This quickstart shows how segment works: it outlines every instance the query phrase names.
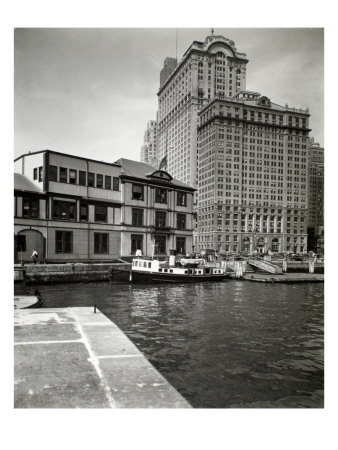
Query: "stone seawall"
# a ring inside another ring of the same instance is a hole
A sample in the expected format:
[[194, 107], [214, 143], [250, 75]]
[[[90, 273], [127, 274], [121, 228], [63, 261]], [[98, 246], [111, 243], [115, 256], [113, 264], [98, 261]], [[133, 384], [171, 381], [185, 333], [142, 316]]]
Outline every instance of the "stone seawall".
[[31, 264], [25, 266], [26, 270], [26, 284], [38, 284], [64, 282], [79, 282], [102, 281], [112, 281], [117, 282], [122, 281], [126, 281], [127, 272], [121, 272], [121, 275], [117, 274], [111, 275], [111, 268], [127, 271], [131, 268], [131, 263], [113, 263], [91, 264], [71, 263], [69, 264], [39, 264], [35, 265]]

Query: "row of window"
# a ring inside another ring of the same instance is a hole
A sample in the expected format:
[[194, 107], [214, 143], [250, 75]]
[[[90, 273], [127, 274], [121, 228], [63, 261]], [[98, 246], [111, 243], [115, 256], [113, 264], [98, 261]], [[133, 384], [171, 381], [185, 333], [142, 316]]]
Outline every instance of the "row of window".
[[[155, 203], [167, 204], [168, 200], [168, 190], [164, 188], [155, 188]], [[132, 184], [132, 199], [144, 201], [145, 197], [144, 196], [144, 185]], [[177, 198], [176, 205], [186, 207], [187, 205], [187, 194], [183, 192], [177, 191]]]
[[[53, 166], [55, 165], [49, 165], [48, 170], [48, 180], [58, 182], [84, 186], [93, 187], [110, 190], [119, 191], [119, 178], [101, 174], [96, 174], [92, 172], [89, 172], [61, 167]], [[41, 181], [43, 180], [43, 167], [33, 168], [33, 179]]]
[[[69, 254], [73, 253], [73, 231], [55, 231], [55, 253]], [[94, 233], [94, 254], [109, 254], [109, 233]], [[167, 241], [166, 236], [154, 236], [155, 245], [154, 252], [156, 254], [167, 254]], [[143, 253], [143, 235], [131, 235], [131, 254], [135, 254], [137, 250], [141, 250]], [[18, 252], [27, 252], [26, 235], [18, 235], [16, 241], [16, 248]], [[184, 254], [186, 253], [186, 237], [176, 237], [176, 248], [179, 253]]]
[[[67, 201], [53, 200], [52, 207], [52, 220], [76, 221], [76, 203]], [[23, 198], [23, 217], [28, 218], [39, 218], [39, 203], [38, 199]], [[94, 214], [94, 221], [107, 223], [107, 206], [101, 205], [95, 205]], [[144, 225], [144, 209], [132, 208], [132, 225], [136, 226], [140, 226]], [[167, 225], [167, 213], [164, 211], [155, 211], [155, 226], [159, 228], [165, 228]], [[80, 203], [80, 211], [79, 218], [81, 222], [88, 222], [88, 204]], [[177, 213], [177, 221], [176, 225], [178, 229], [186, 230], [186, 214], [182, 213]]]

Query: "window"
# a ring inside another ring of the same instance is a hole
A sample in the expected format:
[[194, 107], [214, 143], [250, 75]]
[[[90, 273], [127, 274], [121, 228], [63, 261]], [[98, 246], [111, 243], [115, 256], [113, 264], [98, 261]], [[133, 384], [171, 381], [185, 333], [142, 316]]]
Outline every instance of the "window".
[[182, 230], [186, 229], [186, 214], [177, 213], [177, 228]]
[[96, 177], [96, 187], [99, 188], [103, 188], [103, 175], [101, 174], [97, 174]]
[[39, 182], [42, 182], [43, 180], [43, 167], [39, 167]]
[[133, 235], [132, 233], [131, 238], [131, 253], [134, 254], [135, 254], [137, 250], [141, 250], [143, 253], [143, 235]]
[[54, 200], [53, 203], [53, 219], [56, 220], [62, 220], [75, 221], [76, 213], [76, 205], [74, 202], [70, 202]]
[[178, 253], [182, 254], [186, 254], [186, 238], [184, 237], [177, 237], [176, 240], [176, 249]]
[[70, 169], [69, 172], [69, 183], [72, 184], [77, 184], [77, 171], [72, 169]]
[[38, 218], [39, 216], [39, 199], [23, 198], [23, 205], [22, 216], [28, 218]]
[[95, 222], [107, 222], [107, 208], [106, 206], [96, 205], [95, 206]]
[[94, 233], [94, 253], [97, 254], [107, 254], [108, 252], [108, 238], [109, 234], [107, 233]]
[[144, 200], [143, 186], [141, 185], [137, 185], [133, 184], [132, 187], [132, 199], [139, 200]]
[[88, 172], [88, 186], [90, 187], [94, 187], [95, 181], [95, 174], [90, 172]]
[[73, 233], [72, 231], [56, 231], [55, 234], [55, 252], [58, 253], [72, 253]]
[[143, 210], [141, 209], [137, 209], [133, 208], [132, 211], [132, 225], [140, 226], [143, 225]]
[[38, 169], [36, 168], [34, 168], [33, 171], [33, 179], [36, 180], [37, 180]]
[[59, 178], [60, 182], [67, 183], [67, 169], [65, 168], [60, 167], [60, 176]]
[[155, 195], [155, 202], [158, 203], [166, 204], [167, 202], [167, 190], [162, 188], [156, 188]]
[[155, 234], [154, 238], [155, 242], [155, 254], [166, 254], [166, 236], [156, 236]]
[[111, 176], [105, 176], [105, 189], [109, 189], [110, 191], [111, 187]]
[[83, 221], [88, 221], [88, 205], [84, 204], [81, 204], [80, 207], [80, 221], [85, 222]]
[[26, 252], [26, 236], [24, 235], [17, 235], [16, 240], [16, 250], [19, 252]]
[[187, 197], [186, 193], [177, 191], [177, 206], [187, 206]]
[[119, 191], [119, 178], [115, 177], [113, 177], [113, 190], [115, 191]]
[[57, 181], [57, 166], [50, 165], [49, 168], [49, 180], [52, 181]]
[[160, 211], [156, 211], [155, 214], [155, 227], [164, 228], [166, 225], [166, 212]]
[[79, 185], [84, 186], [86, 186], [86, 172], [82, 171], [79, 171]]

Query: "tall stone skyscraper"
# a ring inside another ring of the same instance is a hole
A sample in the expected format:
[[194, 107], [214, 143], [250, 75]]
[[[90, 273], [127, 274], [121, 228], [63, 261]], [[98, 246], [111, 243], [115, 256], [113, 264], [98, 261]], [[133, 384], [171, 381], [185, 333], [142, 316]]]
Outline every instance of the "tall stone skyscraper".
[[204, 42], [194, 41], [184, 54], [181, 60], [169, 75], [168, 57], [161, 72], [161, 83], [158, 95], [158, 147], [157, 154], [160, 161], [166, 156], [167, 163], [166, 167], [173, 177], [196, 188], [197, 186], [198, 152], [197, 143], [198, 111], [214, 98], [232, 97], [237, 92], [246, 88], [246, 65], [248, 61], [245, 54], [237, 51], [234, 42], [222, 36], [210, 35]]
[[324, 148], [317, 143], [315, 143], [313, 138], [310, 138], [310, 143], [308, 157], [309, 170], [308, 185], [308, 219], [307, 223], [308, 241], [308, 250], [314, 251], [317, 253], [324, 253]]
[[157, 123], [155, 120], [151, 120], [147, 123], [147, 127], [144, 134], [144, 140], [143, 144], [141, 148], [141, 162], [151, 165], [154, 165], [154, 163], [156, 156], [157, 129]]
[[306, 219], [307, 213], [308, 154], [309, 114], [308, 109], [297, 109], [279, 105], [257, 92], [242, 91], [231, 98], [213, 100], [200, 111], [200, 124], [198, 128], [199, 146], [199, 156], [197, 226], [195, 237], [195, 246], [196, 250], [213, 249], [221, 253], [241, 252], [250, 253], [305, 253], [307, 249]]

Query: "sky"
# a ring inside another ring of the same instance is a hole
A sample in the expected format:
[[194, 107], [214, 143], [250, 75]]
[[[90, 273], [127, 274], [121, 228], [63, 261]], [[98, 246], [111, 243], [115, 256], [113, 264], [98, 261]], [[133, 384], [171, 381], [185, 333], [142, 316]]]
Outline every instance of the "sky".
[[[26, 152], [48, 149], [109, 162], [115, 161], [121, 157], [138, 160], [145, 130], [148, 121], [156, 118], [160, 71], [167, 56], [180, 58], [194, 40], [203, 41], [210, 32], [208, 28], [18, 28], [15, 30], [14, 105], [15, 158]], [[260, 92], [277, 104], [304, 109], [309, 107], [311, 116], [310, 122], [311, 134], [319, 144], [324, 145], [324, 32], [322, 28], [215, 28], [215, 35], [222, 35], [234, 41], [238, 51], [246, 53], [249, 60], [247, 67], [247, 89]]]

